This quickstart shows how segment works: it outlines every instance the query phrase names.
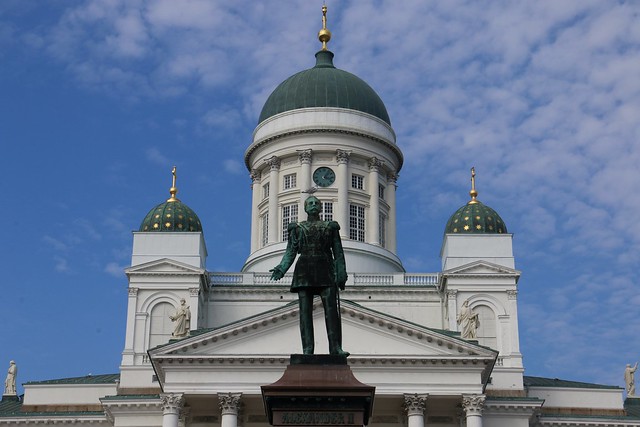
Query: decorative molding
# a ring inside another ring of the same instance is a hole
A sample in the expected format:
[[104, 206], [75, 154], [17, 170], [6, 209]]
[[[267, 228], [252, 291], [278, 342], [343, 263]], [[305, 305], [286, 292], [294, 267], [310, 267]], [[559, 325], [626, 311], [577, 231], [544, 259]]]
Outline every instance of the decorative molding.
[[189, 288], [189, 291], [190, 297], [198, 297], [200, 293], [200, 289], [198, 288]]
[[336, 155], [337, 163], [340, 164], [348, 164], [350, 158], [351, 152], [346, 150], [338, 149], [336, 151]]
[[310, 164], [312, 160], [312, 151], [311, 149], [308, 149], [304, 150], [298, 150], [298, 157], [301, 164]]
[[484, 403], [487, 395], [479, 394], [472, 394], [470, 395], [462, 395], [462, 406], [466, 413], [467, 417], [472, 416], [481, 416], [484, 408]]
[[509, 300], [516, 300], [517, 298], [518, 291], [516, 290], [507, 290], [507, 295]]
[[447, 298], [448, 300], [452, 299], [456, 299], [457, 298], [458, 290], [447, 290], [446, 292]]
[[379, 143], [393, 151], [399, 160], [398, 169], [400, 169], [403, 163], [404, 157], [397, 144], [369, 134], [364, 133], [339, 129], [317, 128], [311, 128], [307, 129], [297, 130], [287, 132], [283, 132], [263, 139], [253, 143], [245, 153], [245, 163], [249, 169], [252, 166], [248, 163], [254, 151], [260, 147], [274, 140], [296, 135], [324, 133], [338, 134], [351, 135], [365, 138]]
[[380, 168], [384, 165], [383, 161], [375, 157], [373, 157], [369, 159], [369, 167], [370, 171], [378, 172]]
[[423, 416], [426, 408], [426, 401], [429, 394], [404, 394], [404, 399], [403, 408], [406, 412], [408, 416], [419, 415]]
[[137, 297], [139, 289], [140, 288], [135, 287], [132, 287], [128, 288], [128, 296], [131, 297]]
[[242, 393], [232, 393], [218, 393], [219, 405], [222, 415], [232, 415], [237, 416], [239, 411], [241, 400]]
[[183, 393], [166, 393], [160, 394], [161, 403], [162, 403], [163, 414], [179, 414], [183, 407], [185, 402]]
[[272, 157], [264, 161], [269, 165], [271, 171], [277, 171], [280, 169], [281, 163], [281, 159], [276, 156], [272, 156]]
[[397, 186], [397, 181], [399, 178], [399, 174], [396, 173], [398, 172], [389, 172], [387, 175], [387, 180], [388, 184]]
[[259, 170], [255, 169], [251, 169], [250, 173], [250, 177], [252, 181], [254, 184], [258, 182], [261, 178], [261, 174]]

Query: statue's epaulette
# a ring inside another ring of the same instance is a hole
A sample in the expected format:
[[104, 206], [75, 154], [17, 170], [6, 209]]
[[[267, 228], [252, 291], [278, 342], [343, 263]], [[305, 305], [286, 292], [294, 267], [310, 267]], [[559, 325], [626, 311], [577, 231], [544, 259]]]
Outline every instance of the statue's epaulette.
[[329, 221], [328, 225], [331, 230], [335, 230], [336, 231], [340, 230], [340, 225], [335, 221]]
[[287, 229], [289, 233], [296, 228], [297, 228], [298, 223], [296, 222], [290, 222], [288, 225]]

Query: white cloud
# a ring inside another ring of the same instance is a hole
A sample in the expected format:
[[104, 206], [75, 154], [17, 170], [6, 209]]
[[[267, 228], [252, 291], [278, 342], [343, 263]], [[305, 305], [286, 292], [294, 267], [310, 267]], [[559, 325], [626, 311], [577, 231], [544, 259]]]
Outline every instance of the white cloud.
[[239, 175], [240, 174], [244, 173], [245, 171], [244, 165], [239, 162], [239, 161], [231, 159], [228, 159], [224, 160], [224, 170], [230, 173]]
[[145, 155], [146, 153], [146, 159], [152, 163], [162, 166], [167, 166], [170, 162], [168, 158], [156, 147], [153, 147], [146, 150]]
[[119, 265], [115, 262], [110, 262], [104, 267], [104, 272], [110, 275], [119, 279], [122, 279], [124, 275], [124, 270], [125, 266], [121, 266]]

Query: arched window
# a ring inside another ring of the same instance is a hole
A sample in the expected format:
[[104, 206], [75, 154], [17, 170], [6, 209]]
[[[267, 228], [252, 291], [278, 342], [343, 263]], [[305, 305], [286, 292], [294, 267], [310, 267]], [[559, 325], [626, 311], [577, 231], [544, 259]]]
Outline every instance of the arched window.
[[496, 318], [494, 312], [490, 307], [483, 305], [478, 305], [473, 308], [473, 311], [479, 315], [479, 326], [477, 330], [477, 336], [479, 344], [489, 347], [493, 349], [497, 349], [497, 335]]
[[172, 304], [165, 302], [155, 305], [151, 311], [150, 322], [150, 331], [149, 348], [153, 348], [159, 345], [167, 343], [171, 337], [173, 330], [173, 326], [169, 316], [174, 314], [176, 310]]

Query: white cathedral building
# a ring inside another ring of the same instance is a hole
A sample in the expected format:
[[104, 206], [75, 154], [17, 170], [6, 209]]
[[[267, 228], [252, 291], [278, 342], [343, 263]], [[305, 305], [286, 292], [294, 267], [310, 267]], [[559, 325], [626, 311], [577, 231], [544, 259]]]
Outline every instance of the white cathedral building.
[[[151, 209], [134, 235], [131, 265], [125, 270], [129, 281], [126, 330], [119, 373], [25, 383], [23, 397], [5, 391], [0, 407], [0, 426], [56, 425], [134, 427], [268, 427], [260, 386], [276, 382], [282, 375], [292, 354], [301, 353], [297, 295], [289, 292], [290, 272], [279, 282], [272, 281], [269, 270], [278, 264], [287, 246], [287, 224], [306, 219], [302, 203], [311, 192], [323, 203], [322, 219], [339, 222], [349, 277], [340, 304], [344, 348], [351, 353], [347, 361], [357, 380], [376, 387], [370, 427], [413, 427], [640, 426], [640, 399], [626, 398], [620, 387], [524, 376], [518, 325], [518, 272], [512, 249], [512, 236], [497, 212], [480, 202], [473, 184], [469, 201], [453, 213], [445, 228], [441, 252], [441, 271], [432, 273], [406, 273], [396, 251], [396, 184], [404, 159], [384, 103], [365, 81], [333, 65], [334, 54], [326, 49], [330, 34], [325, 25], [319, 36], [324, 48], [316, 53], [316, 66], [291, 76], [275, 88], [264, 105], [244, 159], [252, 181], [251, 252], [240, 272], [225, 273], [206, 270], [207, 247], [204, 231], [196, 213], [178, 199], [175, 177], [168, 200]], [[328, 353], [322, 307], [318, 299], [315, 305], [316, 353]]]

